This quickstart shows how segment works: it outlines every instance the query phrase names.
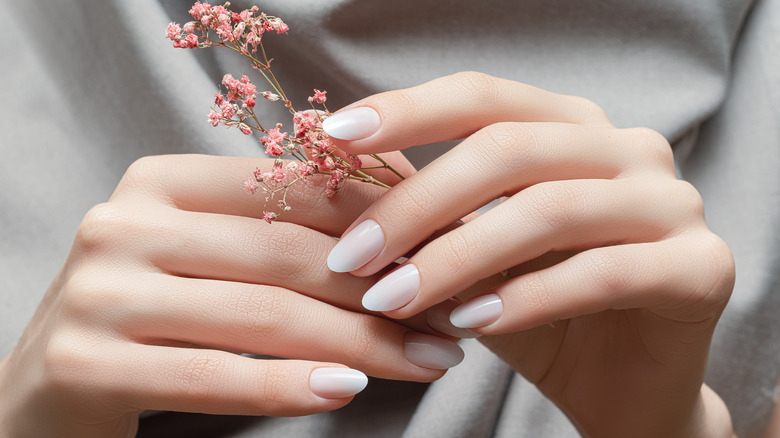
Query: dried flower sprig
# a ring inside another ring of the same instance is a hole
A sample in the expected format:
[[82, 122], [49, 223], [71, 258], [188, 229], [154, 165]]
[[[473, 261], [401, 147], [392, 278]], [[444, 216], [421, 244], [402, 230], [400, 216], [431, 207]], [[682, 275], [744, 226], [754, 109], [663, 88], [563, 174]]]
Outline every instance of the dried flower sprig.
[[[357, 180], [389, 188], [389, 186], [367, 174], [359, 156], [340, 151], [322, 129], [322, 121], [331, 114], [326, 105], [326, 91], [314, 89], [314, 94], [307, 99], [312, 109], [305, 111], [296, 111], [271, 69], [271, 62], [263, 45], [263, 36], [267, 33], [285, 34], [290, 28], [279, 18], [260, 12], [257, 6], [236, 13], [229, 10], [230, 2], [217, 7], [198, 1], [188, 10], [193, 19], [182, 26], [172, 22], [166, 28], [166, 37], [172, 41], [175, 48], [194, 48], [226, 47], [249, 59], [252, 68], [259, 72], [270, 87], [271, 91], [259, 91], [246, 74], [237, 79], [228, 73], [224, 76], [207, 120], [214, 126], [234, 127], [246, 135], [260, 132], [259, 143], [265, 147], [265, 154], [277, 158], [271, 170], [265, 171], [258, 168], [244, 183], [244, 189], [253, 195], [260, 189], [265, 196], [266, 204], [275, 201], [280, 213], [291, 210], [286, 198], [288, 187], [315, 174], [329, 175], [324, 194], [332, 198], [347, 180]], [[269, 129], [262, 124], [254, 110], [258, 96], [269, 102], [282, 102], [292, 115], [294, 124], [293, 136], [283, 131], [280, 123]], [[391, 171], [403, 180], [403, 176], [377, 155], [371, 154], [381, 164], [370, 169], [384, 168]], [[269, 223], [277, 219], [279, 213], [264, 210], [263, 217]], [[295, 161], [285, 163], [281, 156], [292, 157]]]

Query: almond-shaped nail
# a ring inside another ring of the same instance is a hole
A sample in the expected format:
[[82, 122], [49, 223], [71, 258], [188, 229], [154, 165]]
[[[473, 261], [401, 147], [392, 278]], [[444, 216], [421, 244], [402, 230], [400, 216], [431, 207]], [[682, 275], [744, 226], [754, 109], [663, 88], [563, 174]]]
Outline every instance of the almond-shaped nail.
[[387, 275], [368, 290], [364, 295], [361, 303], [366, 310], [381, 312], [394, 310], [402, 307], [414, 299], [420, 288], [420, 279], [418, 269], [412, 264], [406, 264]]
[[357, 226], [341, 239], [328, 255], [327, 264], [331, 271], [342, 273], [352, 271], [361, 267], [380, 253], [384, 246], [385, 242], [383, 231], [376, 221], [370, 219], [363, 222]]
[[456, 308], [450, 315], [450, 321], [454, 326], [464, 328], [473, 328], [482, 327], [496, 322], [500, 317], [503, 311], [503, 307], [502, 302], [499, 296], [495, 294], [488, 294], [473, 299]]
[[373, 109], [369, 107], [359, 107], [339, 112], [325, 119], [322, 124], [322, 128], [328, 135], [337, 139], [346, 140], [358, 140], [366, 138], [372, 135], [378, 131], [380, 127], [380, 118], [378, 113]]
[[429, 308], [426, 312], [426, 320], [430, 328], [444, 334], [460, 338], [475, 338], [481, 336], [465, 328], [455, 327], [450, 321], [450, 313], [462, 303], [454, 299], [450, 299]]
[[341, 368], [334, 367], [330, 368], [318, 368], [312, 371], [309, 381], [311, 391], [316, 395], [323, 398], [341, 398], [353, 396], [363, 390], [366, 386], [368, 382], [367, 376], [360, 371], [348, 368]]
[[455, 343], [440, 337], [419, 333], [410, 332], [405, 335], [404, 342], [404, 350], [407, 360], [411, 363], [421, 367], [432, 369], [447, 369], [458, 365], [463, 359], [465, 354], [461, 348]]

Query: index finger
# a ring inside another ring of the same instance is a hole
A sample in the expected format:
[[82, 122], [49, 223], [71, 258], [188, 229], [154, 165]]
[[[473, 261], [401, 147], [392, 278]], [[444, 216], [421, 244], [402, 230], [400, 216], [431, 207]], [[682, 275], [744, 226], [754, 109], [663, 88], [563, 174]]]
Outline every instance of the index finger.
[[559, 94], [528, 85], [475, 72], [461, 72], [410, 88], [377, 94], [354, 103], [340, 110], [323, 122], [323, 130], [330, 135], [340, 149], [353, 154], [377, 153], [408, 148], [412, 146], [464, 138], [489, 125], [500, 122], [556, 122], [603, 127], [612, 126], [603, 110], [593, 102], [582, 97]]

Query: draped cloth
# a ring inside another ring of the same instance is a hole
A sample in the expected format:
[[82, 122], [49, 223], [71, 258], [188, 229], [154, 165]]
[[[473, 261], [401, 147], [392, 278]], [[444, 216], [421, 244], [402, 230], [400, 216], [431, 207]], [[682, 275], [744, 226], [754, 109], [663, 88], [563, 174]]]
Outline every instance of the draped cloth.
[[[631, 1], [621, 0], [429, 1], [267, 0], [260, 9], [284, 19], [291, 27], [289, 34], [265, 41], [290, 98], [301, 103], [315, 88], [327, 90], [331, 110], [373, 93], [415, 85], [457, 71], [474, 70], [563, 93], [587, 97], [602, 106], [617, 127], [647, 126], [664, 134], [673, 144], [679, 176], [693, 183], [704, 198], [708, 224], [734, 251], [737, 267], [737, 286], [714, 336], [706, 380], [728, 403], [739, 437], [759, 437], [772, 411], [780, 362], [780, 109], [780, 0]], [[174, 50], [163, 34], [168, 21], [188, 22], [189, 1], [54, 0], [24, 1], [0, 0], [3, 37], [0, 41], [0, 112], [0, 355], [12, 350], [48, 285], [64, 261], [81, 217], [93, 205], [107, 200], [129, 163], [144, 155], [179, 153], [260, 156], [262, 152], [253, 139], [209, 126], [205, 117], [222, 74], [252, 74], [246, 63], [224, 50]], [[374, 380], [350, 405], [338, 411], [298, 418], [242, 417], [163, 413], [143, 418], [139, 436], [474, 437], [577, 437], [568, 419], [533, 387], [475, 340], [462, 341], [467, 359], [433, 384]], [[405, 153], [420, 167], [451, 147], [452, 143], [415, 147]], [[287, 120], [282, 108], [258, 109], [267, 120]], [[236, 1], [234, 8], [248, 8], [249, 2]]]

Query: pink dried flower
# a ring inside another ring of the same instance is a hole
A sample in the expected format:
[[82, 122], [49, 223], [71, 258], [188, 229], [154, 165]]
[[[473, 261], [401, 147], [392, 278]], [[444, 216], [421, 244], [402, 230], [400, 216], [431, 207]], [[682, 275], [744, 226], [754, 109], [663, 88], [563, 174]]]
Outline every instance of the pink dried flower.
[[260, 139], [260, 143], [266, 146], [266, 155], [277, 156], [284, 154], [282, 146], [284, 139], [289, 135], [285, 132], [280, 132], [282, 125], [277, 123], [276, 127], [268, 131], [267, 135]]
[[226, 86], [230, 91], [237, 91], [238, 88], [240, 84], [240, 81], [236, 79], [230, 74], [225, 74], [222, 80], [222, 84]]
[[339, 187], [343, 177], [342, 173], [338, 171], [334, 171], [336, 172], [331, 173], [330, 177], [327, 183], [326, 190], [326, 195], [328, 198], [332, 198], [340, 187]]
[[256, 47], [261, 43], [262, 31], [262, 29], [260, 32], [250, 31], [246, 36], [246, 41], [248, 45], [252, 45], [253, 47], [253, 52], [256, 51]]
[[255, 95], [257, 92], [256, 85], [252, 84], [248, 76], [244, 75], [240, 79], [238, 88], [240, 93], [245, 96]]
[[358, 170], [362, 168], [362, 162], [361, 160], [357, 155], [349, 154], [349, 158], [350, 166], [353, 170]]
[[307, 99], [311, 103], [315, 102], [320, 104], [325, 103], [327, 99], [326, 96], [327, 91], [322, 91], [315, 89], [313, 90], [315, 94]]
[[222, 112], [222, 117], [226, 118], [227, 119], [232, 119], [235, 114], [235, 110], [232, 104], [228, 102], [224, 102], [220, 107], [220, 111]]
[[274, 181], [278, 183], [283, 181], [285, 177], [285, 171], [280, 160], [276, 162], [273, 168]]
[[220, 24], [215, 30], [220, 38], [231, 42], [235, 41], [232, 31], [232, 27], [227, 23]]
[[278, 216], [276, 213], [272, 212], [264, 211], [263, 214], [263, 219], [270, 224], [271, 223], [276, 220]]
[[311, 163], [303, 163], [298, 166], [298, 170], [302, 177], [307, 177], [313, 174], [314, 170], [314, 168], [309, 164]]
[[261, 93], [262, 97], [270, 101], [278, 101], [280, 98], [280, 96], [276, 94], [266, 91], [265, 91]]
[[184, 33], [189, 33], [187, 34], [194, 32], [196, 27], [196, 23], [195, 21], [191, 21], [184, 24], [182, 29]]
[[[238, 12], [228, 11], [229, 2], [219, 7], [197, 0], [189, 11], [193, 19], [182, 26], [172, 22], [166, 29], [166, 37], [178, 48], [229, 47], [249, 59], [253, 68], [263, 73], [264, 77], [276, 93], [269, 91], [259, 92], [248, 76], [242, 75], [239, 80], [227, 73], [222, 79], [222, 84], [226, 89], [223, 96], [222, 90], [214, 96], [215, 105], [208, 114], [208, 122], [215, 126], [237, 127], [244, 135], [251, 135], [256, 128], [266, 134], [258, 141], [265, 146], [266, 155], [278, 157], [287, 153], [300, 161], [286, 163], [279, 158], [270, 171], [263, 172], [257, 167], [251, 177], [244, 182], [244, 189], [254, 195], [259, 188], [264, 192], [266, 202], [274, 202], [284, 211], [291, 210], [284, 199], [275, 199], [275, 194], [280, 193], [286, 195], [290, 185], [317, 172], [330, 173], [325, 194], [332, 198], [352, 173], [360, 169], [362, 165], [360, 158], [354, 155], [342, 155], [321, 128], [321, 119], [330, 115], [327, 111], [303, 113], [294, 111], [292, 102], [285, 97], [271, 70], [271, 60], [263, 50], [258, 53], [264, 33], [272, 31], [282, 35], [290, 29], [282, 19], [261, 13], [257, 6]], [[271, 101], [283, 100], [285, 106], [292, 113], [295, 125], [293, 138], [281, 130], [282, 124], [277, 124], [273, 129], [265, 130], [254, 111], [258, 92], [264, 99]], [[311, 104], [324, 104], [327, 100], [326, 91], [314, 89], [314, 94], [308, 99]], [[263, 212], [263, 219], [270, 223], [278, 218], [276, 212]], [[364, 179], [369, 182], [388, 187], [380, 182]], [[309, 160], [302, 155], [304, 148]]]
[[192, 17], [196, 20], [200, 20], [204, 14], [208, 14], [211, 7], [211, 5], [206, 3], [200, 3], [198, 0], [192, 7], [189, 11]]
[[273, 18], [266, 21], [266, 30], [270, 31], [271, 30], [276, 30], [280, 34], [287, 32], [290, 28], [279, 18]]
[[195, 34], [189, 33], [184, 39], [187, 48], [197, 48], [198, 46], [198, 38]]
[[213, 110], [212, 109], [208, 115], [208, 119], [211, 124], [215, 127], [218, 126], [222, 118], [221, 114], [218, 113]]
[[250, 177], [244, 183], [244, 190], [251, 194], [255, 194], [259, 186], [257, 182], [254, 178]]
[[181, 27], [176, 23], [174, 22], [170, 22], [166, 30], [166, 37], [171, 40], [174, 41], [178, 41], [180, 38], [181, 31]]
[[240, 131], [244, 134], [247, 135], [251, 135], [252, 133], [252, 129], [247, 125], [243, 123], [240, 123], [238, 126]]

